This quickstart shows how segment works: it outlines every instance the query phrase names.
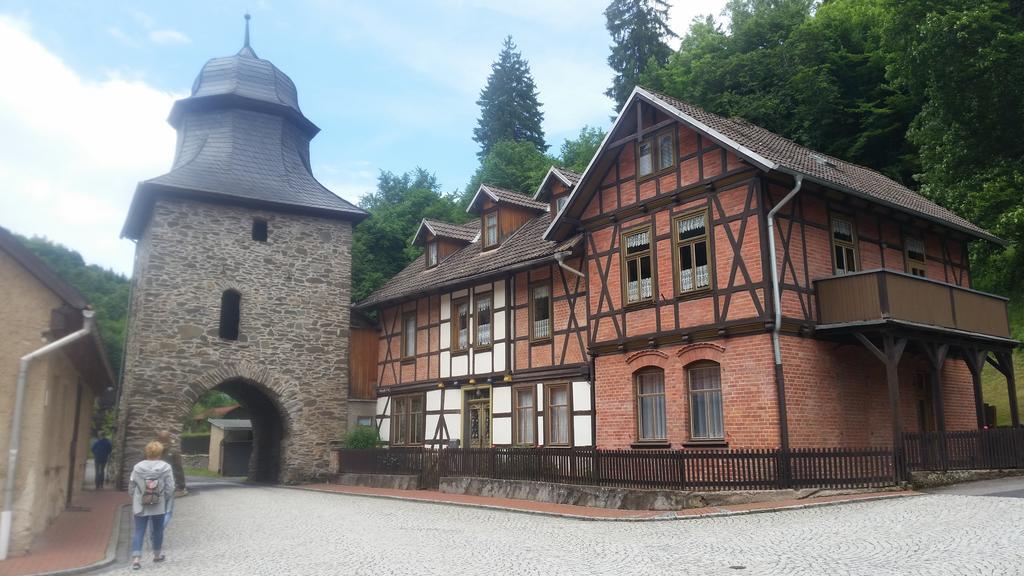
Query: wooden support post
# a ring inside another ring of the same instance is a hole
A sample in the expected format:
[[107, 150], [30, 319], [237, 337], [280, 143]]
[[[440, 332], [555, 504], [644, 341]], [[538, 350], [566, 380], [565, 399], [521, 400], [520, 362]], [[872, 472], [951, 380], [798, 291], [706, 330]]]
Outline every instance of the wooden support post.
[[941, 432], [945, 432], [944, 403], [942, 385], [941, 372], [950, 347], [946, 344], [941, 344], [925, 343], [923, 346], [930, 362], [930, 384], [932, 396], [933, 417], [934, 417], [936, 431]]
[[1009, 401], [1009, 407], [1012, 427], [1016, 428], [1020, 426], [1013, 362], [1012, 355], [1012, 351], [1004, 351], [996, 351], [994, 361], [990, 356], [987, 360], [1006, 378]]
[[973, 387], [975, 400], [977, 424], [979, 430], [985, 428], [985, 420], [983, 394], [981, 386], [981, 375], [987, 353], [987, 351], [970, 348], [964, 348], [964, 356], [967, 364], [972, 376]]
[[898, 366], [907, 342], [907, 338], [898, 338], [888, 332], [882, 335], [883, 347], [880, 351], [867, 337], [860, 333], [855, 334], [858, 340], [884, 364], [886, 369], [886, 378], [889, 395], [892, 424], [892, 434], [894, 473], [894, 480], [898, 485], [903, 479], [904, 469], [902, 420], [900, 410]]

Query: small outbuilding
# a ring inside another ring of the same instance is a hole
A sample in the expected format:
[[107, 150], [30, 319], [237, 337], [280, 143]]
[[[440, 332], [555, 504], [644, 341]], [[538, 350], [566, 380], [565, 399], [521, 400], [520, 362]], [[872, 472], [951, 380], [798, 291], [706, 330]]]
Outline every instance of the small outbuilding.
[[208, 469], [223, 476], [246, 476], [249, 471], [249, 461], [252, 453], [253, 437], [253, 427], [250, 419], [222, 419], [210, 418], [210, 440]]

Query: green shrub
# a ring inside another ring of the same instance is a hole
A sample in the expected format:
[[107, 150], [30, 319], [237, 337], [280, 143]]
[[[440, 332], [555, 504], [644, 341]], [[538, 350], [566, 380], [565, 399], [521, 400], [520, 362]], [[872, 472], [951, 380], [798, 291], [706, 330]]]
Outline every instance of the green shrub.
[[347, 433], [344, 439], [344, 444], [345, 448], [356, 449], [366, 449], [373, 448], [381, 444], [378, 434], [375, 428], [371, 426], [356, 426], [354, 429]]

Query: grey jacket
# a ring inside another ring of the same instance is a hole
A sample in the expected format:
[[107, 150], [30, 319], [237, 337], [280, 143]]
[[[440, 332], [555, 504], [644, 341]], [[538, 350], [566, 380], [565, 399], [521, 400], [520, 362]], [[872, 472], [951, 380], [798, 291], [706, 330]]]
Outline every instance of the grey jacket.
[[[134, 466], [130, 476], [129, 487], [129, 492], [132, 498], [133, 512], [135, 516], [151, 516], [164, 514], [172, 509], [175, 489], [175, 484], [171, 466], [162, 460], [143, 460]], [[156, 504], [148, 505], [142, 505], [142, 497], [145, 491], [145, 482], [146, 478], [158, 478], [162, 487], [162, 496]]]

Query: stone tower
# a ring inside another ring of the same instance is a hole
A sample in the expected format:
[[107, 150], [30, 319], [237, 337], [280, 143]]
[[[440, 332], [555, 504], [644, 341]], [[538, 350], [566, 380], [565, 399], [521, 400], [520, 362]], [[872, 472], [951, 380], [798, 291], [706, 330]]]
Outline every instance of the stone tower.
[[250, 413], [254, 433], [250, 470], [252, 479], [292, 482], [324, 476], [329, 465], [328, 442], [339, 439], [346, 428], [346, 414], [352, 227], [367, 214], [325, 188], [311, 175], [309, 143], [319, 130], [300, 110], [294, 82], [270, 62], [259, 58], [249, 45], [248, 21], [245, 44], [236, 55], [207, 61], [193, 84], [191, 96], [175, 102], [168, 121], [178, 133], [174, 167], [166, 174], [138, 184], [121, 236], [137, 241], [117, 437], [123, 481], [149, 441], [163, 428], [179, 433], [196, 400], [209, 389], [221, 389], [238, 399]]

